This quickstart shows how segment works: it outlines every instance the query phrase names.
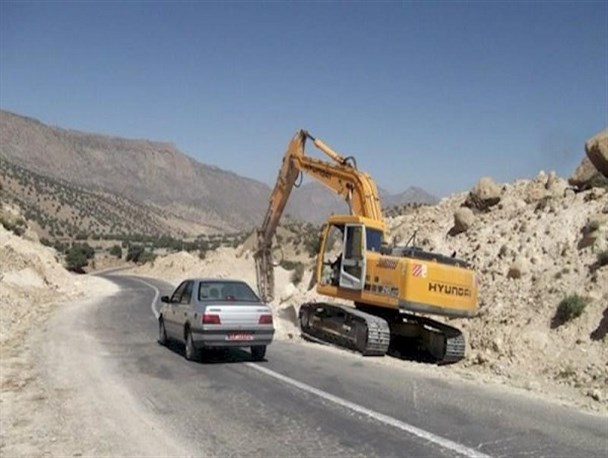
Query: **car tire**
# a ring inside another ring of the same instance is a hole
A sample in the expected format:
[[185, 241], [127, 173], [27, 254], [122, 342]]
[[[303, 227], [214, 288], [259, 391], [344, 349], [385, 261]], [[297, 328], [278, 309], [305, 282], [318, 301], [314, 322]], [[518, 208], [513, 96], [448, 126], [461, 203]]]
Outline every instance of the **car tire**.
[[263, 360], [265, 356], [267, 347], [264, 345], [260, 346], [252, 346], [251, 349], [251, 353], [254, 360], [259, 361]]
[[186, 336], [185, 349], [184, 353], [185, 357], [188, 361], [198, 361], [198, 351], [194, 343], [191, 331], [187, 330]]
[[161, 317], [159, 320], [159, 330], [158, 343], [164, 346], [168, 345], [167, 344], [167, 337], [166, 330], [163, 318]]
[[300, 327], [302, 331], [308, 331], [310, 324], [310, 312], [308, 308], [305, 309], [300, 311]]

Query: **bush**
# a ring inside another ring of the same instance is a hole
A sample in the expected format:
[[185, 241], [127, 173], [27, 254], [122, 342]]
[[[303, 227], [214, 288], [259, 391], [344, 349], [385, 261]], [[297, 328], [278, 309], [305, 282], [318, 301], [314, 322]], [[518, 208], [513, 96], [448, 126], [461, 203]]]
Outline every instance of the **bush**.
[[137, 263], [138, 263], [141, 256], [145, 250], [143, 246], [141, 245], [129, 245], [126, 257], [126, 261], [130, 262], [131, 261]]
[[5, 229], [14, 233], [15, 235], [20, 236], [24, 234], [27, 226], [26, 222], [22, 219], [19, 219], [14, 222], [12, 222], [3, 218], [0, 218], [0, 223]]
[[110, 251], [110, 255], [114, 256], [120, 259], [121, 257], [122, 259], [122, 249], [119, 245], [115, 245], [111, 247]]
[[148, 262], [152, 262], [156, 257], [156, 255], [150, 251], [147, 251], [143, 245], [130, 245], [127, 253], [126, 260], [131, 261], [138, 264], [142, 264]]
[[561, 301], [558, 306], [553, 321], [553, 327], [556, 327], [580, 316], [591, 300], [587, 297], [579, 296], [577, 293], [572, 295], [568, 296]]
[[89, 246], [85, 244], [75, 244], [68, 250], [66, 256], [65, 260], [66, 264], [66, 268], [71, 271], [79, 273], [84, 273], [83, 268], [88, 265], [88, 260], [94, 256], [94, 250]]
[[149, 262], [153, 262], [156, 258], [156, 254], [150, 251], [144, 250], [144, 251], [140, 256], [138, 262], [138, 263], [143, 264]]

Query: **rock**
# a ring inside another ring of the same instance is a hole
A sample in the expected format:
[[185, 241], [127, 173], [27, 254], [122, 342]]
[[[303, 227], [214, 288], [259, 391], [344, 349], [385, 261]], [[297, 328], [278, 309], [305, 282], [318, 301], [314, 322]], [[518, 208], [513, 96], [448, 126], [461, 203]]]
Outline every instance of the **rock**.
[[469, 208], [481, 211], [486, 211], [491, 207], [495, 205], [500, 201], [501, 195], [501, 189], [490, 177], [482, 177], [479, 181], [469, 193], [463, 205]]
[[503, 342], [501, 338], [502, 337], [496, 337], [492, 342], [492, 350], [496, 353], [501, 353], [503, 346]]
[[284, 301], [290, 298], [297, 292], [297, 288], [295, 287], [293, 283], [288, 283], [284, 288], [280, 298], [281, 301]]
[[547, 190], [545, 186], [546, 182], [539, 182], [538, 180], [534, 180], [529, 182], [524, 191], [524, 201], [528, 204], [542, 200], [549, 197]]
[[559, 197], [563, 196], [565, 191], [568, 187], [567, 182], [556, 175], [556, 173], [552, 171], [549, 175], [545, 184], [545, 188], [550, 194], [554, 196]]
[[460, 233], [465, 232], [474, 224], [475, 220], [475, 216], [473, 212], [470, 208], [465, 207], [461, 207], [456, 210], [454, 214], [454, 225], [450, 232], [451, 235], [455, 235]]
[[40, 242], [38, 234], [30, 228], [28, 227], [22, 237], [33, 242], [38, 243]]
[[602, 173], [606, 177], [608, 177], [608, 129], [605, 129], [594, 136], [585, 143], [585, 149], [587, 156], [598, 171]]
[[507, 278], [517, 279], [521, 278], [528, 271], [528, 267], [526, 261], [521, 258], [515, 261], [511, 266], [507, 274]]
[[568, 180], [569, 184], [578, 188], [586, 188], [586, 186], [598, 172], [596, 168], [589, 158], [585, 156], [573, 174]]
[[603, 397], [601, 391], [598, 389], [588, 389], [586, 395], [590, 397], [594, 400], [600, 402], [602, 401]]
[[536, 381], [532, 380], [528, 380], [524, 385], [525, 389], [529, 390], [530, 391], [539, 391], [541, 387], [540, 383]]

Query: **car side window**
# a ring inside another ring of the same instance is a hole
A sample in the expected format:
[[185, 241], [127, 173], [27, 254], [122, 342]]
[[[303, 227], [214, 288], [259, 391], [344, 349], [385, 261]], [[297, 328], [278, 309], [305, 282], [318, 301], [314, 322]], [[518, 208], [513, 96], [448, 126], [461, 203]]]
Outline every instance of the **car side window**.
[[193, 283], [192, 281], [188, 281], [183, 292], [180, 303], [185, 304], [189, 304], [190, 302], [191, 297], [193, 288]]
[[177, 303], [181, 302], [181, 299], [188, 282], [182, 282], [175, 291], [171, 297], [171, 303]]

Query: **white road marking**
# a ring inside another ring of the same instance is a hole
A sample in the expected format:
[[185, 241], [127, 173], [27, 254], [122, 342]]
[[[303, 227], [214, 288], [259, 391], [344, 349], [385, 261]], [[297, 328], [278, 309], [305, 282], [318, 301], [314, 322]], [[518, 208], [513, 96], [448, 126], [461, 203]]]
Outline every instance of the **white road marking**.
[[151, 309], [156, 318], [158, 319], [160, 315], [156, 308], [157, 301], [160, 295], [160, 293], [158, 289], [153, 285], [143, 280], [136, 278], [131, 278], [131, 279], [144, 284], [151, 288], [155, 291], [155, 295], [154, 298], [151, 303]]
[[254, 363], [245, 363], [246, 365], [267, 375], [314, 395], [371, 418], [382, 423], [392, 426], [464, 456], [472, 458], [490, 458], [490, 456], [476, 450], [411, 425], [394, 418], [369, 409], [303, 383]]
[[[244, 364], [269, 376], [309, 393], [371, 418], [375, 420], [406, 432], [435, 444], [464, 456], [471, 458], [492, 458], [488, 455], [483, 453], [409, 424], [394, 418], [369, 409], [296, 380], [278, 373], [254, 363], [244, 363]], [[156, 305], [160, 292], [155, 286], [141, 279], [131, 278], [148, 286], [155, 291], [155, 296], [151, 304], [151, 309], [156, 318], [160, 316], [156, 309]]]

